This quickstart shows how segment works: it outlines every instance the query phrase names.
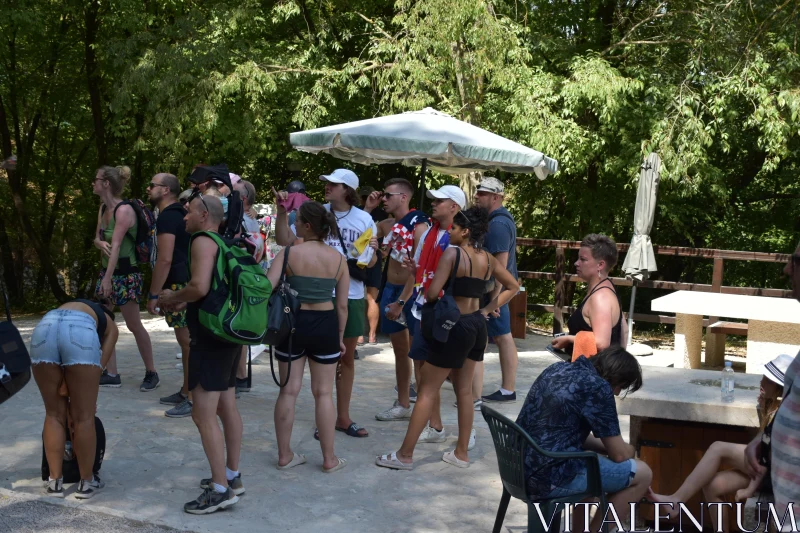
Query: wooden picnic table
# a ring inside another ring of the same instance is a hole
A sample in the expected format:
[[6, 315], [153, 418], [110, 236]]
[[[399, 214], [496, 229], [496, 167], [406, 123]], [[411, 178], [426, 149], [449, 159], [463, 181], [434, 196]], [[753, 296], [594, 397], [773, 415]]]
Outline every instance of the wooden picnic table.
[[[675, 368], [699, 368], [701, 364], [701, 354], [703, 334], [703, 316], [722, 317], [747, 321], [747, 350], [746, 373], [761, 374], [766, 363], [782, 353], [795, 354], [800, 348], [800, 303], [795, 299], [688, 291], [677, 291], [651, 301], [652, 311], [676, 313], [675, 334]], [[713, 364], [722, 364], [720, 360]]]

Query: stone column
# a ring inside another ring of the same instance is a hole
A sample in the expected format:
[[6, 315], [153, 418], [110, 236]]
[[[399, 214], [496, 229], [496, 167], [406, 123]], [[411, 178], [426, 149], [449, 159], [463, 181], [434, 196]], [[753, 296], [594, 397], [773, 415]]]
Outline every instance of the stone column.
[[765, 364], [781, 354], [796, 355], [800, 346], [800, 324], [796, 324], [748, 320], [748, 327], [746, 373], [761, 374]]
[[703, 315], [692, 315], [676, 313], [675, 336], [675, 368], [700, 368], [701, 364], [702, 332]]

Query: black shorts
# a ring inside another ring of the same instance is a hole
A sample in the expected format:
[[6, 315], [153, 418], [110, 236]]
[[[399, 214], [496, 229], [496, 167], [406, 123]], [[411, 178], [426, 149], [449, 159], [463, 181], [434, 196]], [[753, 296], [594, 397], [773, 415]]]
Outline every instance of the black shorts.
[[379, 254], [374, 266], [366, 269], [367, 276], [364, 283], [367, 288], [380, 288], [381, 283], [382, 279], [382, 260]]
[[466, 358], [478, 362], [483, 361], [488, 338], [486, 318], [478, 311], [474, 313], [462, 315], [450, 331], [447, 342], [443, 343], [436, 341], [427, 341], [421, 334], [415, 335], [412, 350], [416, 352], [417, 356], [424, 354], [424, 358], [420, 357], [426, 362], [441, 368], [452, 368], [461, 369]]
[[[338, 315], [336, 309], [323, 311], [300, 309], [296, 317], [297, 322], [291, 345], [291, 360], [295, 360], [305, 356], [318, 363], [325, 364], [337, 363], [341, 356], [340, 349]], [[286, 362], [290, 361], [289, 352], [289, 343], [288, 339], [275, 348], [275, 356], [279, 361]]]
[[217, 344], [214, 349], [205, 349], [196, 345], [190, 345], [188, 368], [188, 389], [193, 391], [199, 384], [205, 391], [218, 391], [223, 392], [235, 386], [237, 369], [242, 353], [242, 345], [230, 344], [221, 345]]

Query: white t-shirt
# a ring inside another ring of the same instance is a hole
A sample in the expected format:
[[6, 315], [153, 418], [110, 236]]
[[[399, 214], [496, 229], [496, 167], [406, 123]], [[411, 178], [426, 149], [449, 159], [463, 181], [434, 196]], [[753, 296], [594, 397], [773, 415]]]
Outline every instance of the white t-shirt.
[[[353, 246], [355, 242], [366, 230], [372, 228], [372, 236], [377, 236], [377, 228], [370, 215], [361, 209], [353, 206], [349, 211], [345, 211], [341, 212], [337, 211], [333, 212], [336, 217], [342, 240], [349, 251]], [[348, 299], [354, 300], [363, 299], [365, 295], [364, 283], [351, 278], [349, 288]], [[347, 257], [346, 251], [343, 252], [339, 238], [329, 235], [323, 242], [334, 248]], [[331, 210], [330, 203], [323, 206], [329, 211]], [[293, 224], [290, 229], [296, 234], [295, 226]]]

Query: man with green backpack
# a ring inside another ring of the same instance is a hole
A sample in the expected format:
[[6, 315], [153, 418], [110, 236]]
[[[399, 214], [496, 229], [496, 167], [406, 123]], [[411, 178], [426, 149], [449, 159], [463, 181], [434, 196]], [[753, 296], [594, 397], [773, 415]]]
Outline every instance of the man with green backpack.
[[[186, 287], [178, 291], [164, 290], [159, 297], [159, 304], [168, 311], [187, 306], [187, 323], [191, 339], [188, 374], [188, 385], [193, 395], [192, 417], [199, 430], [203, 446], [211, 467], [211, 478], [202, 480], [199, 485], [205, 490], [198, 498], [184, 505], [184, 512], [195, 514], [208, 514], [235, 504], [245, 491], [238, 469], [243, 427], [235, 399], [235, 378], [242, 345], [259, 344], [266, 332], [267, 305], [272, 287], [260, 267], [246, 251], [224, 241], [217, 232], [223, 220], [223, 207], [219, 198], [197, 194], [189, 203], [185, 218], [187, 231], [192, 233], [189, 252], [190, 279]], [[218, 427], [217, 414], [222, 421], [224, 433]]]

